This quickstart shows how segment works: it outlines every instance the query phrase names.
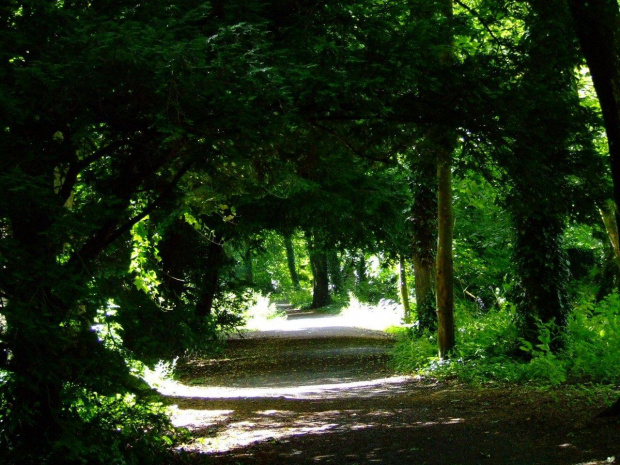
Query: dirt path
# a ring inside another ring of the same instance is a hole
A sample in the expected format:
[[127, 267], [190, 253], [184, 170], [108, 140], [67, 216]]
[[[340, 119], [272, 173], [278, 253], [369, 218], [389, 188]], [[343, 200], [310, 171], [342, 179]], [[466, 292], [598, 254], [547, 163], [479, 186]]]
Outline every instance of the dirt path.
[[620, 456], [620, 424], [617, 419], [595, 418], [601, 406], [571, 392], [535, 392], [518, 388], [477, 388], [455, 384], [444, 384], [392, 375], [387, 367], [392, 341], [380, 332], [355, 328], [337, 317], [293, 314], [281, 326], [250, 334], [245, 338], [231, 341], [224, 357], [220, 359], [195, 361], [181, 367], [182, 383], [163, 389], [171, 402], [177, 406], [173, 421], [192, 430], [195, 439], [183, 447], [200, 463], [227, 464], [507, 464], [592, 464], [615, 463]]

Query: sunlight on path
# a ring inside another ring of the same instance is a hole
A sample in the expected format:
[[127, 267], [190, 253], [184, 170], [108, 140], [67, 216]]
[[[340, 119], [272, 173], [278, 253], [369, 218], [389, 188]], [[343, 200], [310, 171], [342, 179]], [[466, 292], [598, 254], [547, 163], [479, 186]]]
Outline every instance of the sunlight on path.
[[297, 333], [304, 333], [319, 337], [335, 336], [339, 334], [345, 337], [349, 335], [366, 336], [375, 335], [379, 337], [386, 337], [384, 331], [387, 327], [401, 325], [401, 316], [396, 313], [371, 311], [370, 310], [359, 309], [353, 312], [337, 315], [327, 315], [315, 313], [311, 311], [303, 312], [297, 310], [289, 311], [286, 318], [263, 319], [253, 320], [248, 324], [249, 332], [243, 336], [250, 337], [290, 337]]
[[[175, 426], [188, 428], [195, 433], [196, 440], [183, 446], [185, 450], [204, 453], [220, 453], [242, 448], [254, 443], [285, 441], [294, 436], [366, 429], [393, 416], [393, 411], [364, 411], [349, 407], [341, 410], [329, 408], [327, 404], [338, 399], [355, 401], [359, 399], [386, 398], [401, 395], [414, 380], [407, 376], [377, 376], [376, 365], [377, 357], [386, 352], [388, 346], [377, 346], [377, 339], [390, 339], [382, 330], [397, 321], [378, 319], [376, 315], [358, 315], [354, 318], [340, 315], [324, 315], [293, 310], [288, 313], [288, 317], [254, 322], [254, 329], [238, 336], [237, 347], [244, 347], [243, 340], [266, 339], [279, 340], [280, 346], [261, 345], [254, 347], [260, 354], [250, 352], [226, 363], [250, 363], [242, 367], [248, 374], [248, 387], [232, 387], [236, 370], [231, 370], [232, 379], [208, 377], [201, 379], [201, 384], [215, 384], [215, 379], [219, 385], [186, 385], [174, 380], [163, 379], [150, 371], [147, 381], [176, 405], [171, 406], [172, 421]], [[254, 360], [260, 360], [262, 356], [278, 361], [290, 371], [265, 372], [264, 380], [252, 372]], [[375, 379], [347, 380], [345, 376], [352, 366], [360, 368], [363, 375]], [[326, 410], [305, 411], [308, 402], [326, 402]], [[294, 373], [295, 385], [273, 386], [278, 381], [289, 380]], [[292, 342], [298, 340], [315, 339], [320, 343]], [[334, 347], [333, 340], [341, 338], [344, 342]]]
[[339, 398], [355, 396], [361, 398], [385, 394], [393, 392], [393, 388], [411, 382], [413, 378], [404, 376], [394, 376], [392, 377], [356, 382], [298, 386], [290, 387], [272, 387], [236, 388], [221, 386], [189, 386], [173, 381], [166, 380], [158, 382], [157, 390], [164, 396], [200, 399], [239, 399], [262, 398], [277, 398], [305, 400]]

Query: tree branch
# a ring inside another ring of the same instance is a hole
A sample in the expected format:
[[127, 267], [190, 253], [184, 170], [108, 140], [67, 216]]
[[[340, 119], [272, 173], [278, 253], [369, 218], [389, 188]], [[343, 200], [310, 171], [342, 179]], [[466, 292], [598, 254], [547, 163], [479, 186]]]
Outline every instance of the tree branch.
[[349, 141], [348, 141], [336, 132], [316, 122], [308, 121], [311, 127], [313, 127], [322, 130], [336, 139], [346, 148], [359, 157], [368, 159], [374, 161], [384, 163], [388, 163], [391, 161], [390, 157], [386, 158], [380, 158], [374, 157], [352, 146]]
[[155, 200], [148, 204], [142, 212], [131, 219], [126, 223], [118, 228], [108, 237], [104, 245], [104, 247], [111, 243], [123, 234], [128, 231], [136, 224], [156, 209], [167, 196], [171, 193], [174, 188], [191, 167], [194, 163], [194, 161], [190, 160], [183, 165], [175, 175], [171, 181]]
[[70, 260], [73, 264], [77, 261], [85, 262], [95, 257], [110, 244], [132, 228], [136, 224], [157, 208], [161, 203], [172, 191], [186, 172], [194, 165], [194, 160], [190, 160], [183, 165], [175, 175], [171, 181], [156, 199], [149, 203], [141, 213], [137, 215], [121, 226], [117, 227], [118, 219], [114, 219], [110, 220], [99, 229], [99, 231], [86, 242], [79, 251], [75, 252]]

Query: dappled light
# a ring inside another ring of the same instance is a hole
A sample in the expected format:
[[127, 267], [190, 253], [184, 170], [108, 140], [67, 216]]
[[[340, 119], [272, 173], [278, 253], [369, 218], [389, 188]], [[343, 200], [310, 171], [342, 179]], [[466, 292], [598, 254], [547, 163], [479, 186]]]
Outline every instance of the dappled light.
[[[232, 464], [257, 459], [282, 463], [329, 463], [344, 459], [359, 463], [395, 464], [404, 462], [449, 463], [476, 463], [481, 459], [516, 465], [524, 463], [566, 463], [572, 465], [573, 461], [557, 462], [576, 454], [588, 454], [572, 424], [556, 425], [561, 437], [569, 439], [544, 447], [545, 462], [536, 462], [540, 450], [534, 454], [521, 447], [522, 441], [539, 441], [541, 415], [551, 422], [555, 413], [542, 411], [538, 405], [549, 405], [547, 401], [529, 401], [516, 392], [508, 395], [502, 391], [479, 391], [458, 383], [444, 384], [422, 377], [400, 376], [376, 376], [382, 372], [373, 366], [394, 342], [389, 337], [378, 332], [342, 325], [338, 317], [313, 313], [301, 315], [295, 311], [293, 318], [283, 319], [266, 331], [257, 330], [231, 342], [228, 349], [220, 358], [189, 361], [179, 368], [180, 380], [161, 377], [151, 379], [159, 392], [166, 396], [174, 426], [187, 427], [192, 437], [177, 449], [191, 454], [208, 455], [215, 464]], [[364, 367], [361, 371], [349, 372], [348, 363]], [[433, 452], [437, 442], [447, 444], [441, 450]], [[596, 459], [586, 463], [614, 463]]]
[[[202, 410], [184, 409], [174, 406], [173, 411], [173, 423], [178, 426], [187, 427], [191, 429], [201, 429], [201, 438], [183, 446], [183, 450], [204, 453], [224, 452], [248, 446], [254, 443], [266, 441], [277, 442], [292, 437], [327, 434], [344, 434], [348, 432], [383, 427], [387, 424], [392, 428], [426, 428], [444, 425], [456, 425], [466, 421], [462, 418], [443, 418], [433, 421], [419, 421], [405, 424], [398, 420], [399, 410], [328, 410], [317, 412], [310, 412], [286, 410], [272, 410], [245, 412], [242, 421], [236, 420], [233, 411]], [[209, 422], [203, 424], [201, 418], [209, 418]]]

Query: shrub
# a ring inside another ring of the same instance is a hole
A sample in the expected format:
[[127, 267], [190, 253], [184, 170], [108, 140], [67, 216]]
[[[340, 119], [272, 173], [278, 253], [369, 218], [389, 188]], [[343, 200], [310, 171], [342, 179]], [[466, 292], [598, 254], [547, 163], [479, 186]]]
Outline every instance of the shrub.
[[519, 338], [514, 322], [514, 309], [508, 304], [500, 310], [484, 314], [472, 312], [460, 305], [457, 309], [457, 344], [450, 359], [438, 364], [437, 354], [436, 335], [427, 333], [420, 336], [411, 331], [397, 343], [393, 358], [395, 367], [401, 371], [414, 372], [441, 377], [456, 376], [464, 381], [475, 382], [505, 381], [512, 382], [525, 382], [546, 385], [557, 385], [569, 382], [586, 382], [604, 384], [616, 384], [620, 382], [620, 297], [615, 292], [597, 303], [588, 298], [575, 307], [570, 317], [565, 337], [565, 349], [555, 352], [552, 336], [558, 332], [553, 323], [539, 324], [538, 338], [535, 344]]

